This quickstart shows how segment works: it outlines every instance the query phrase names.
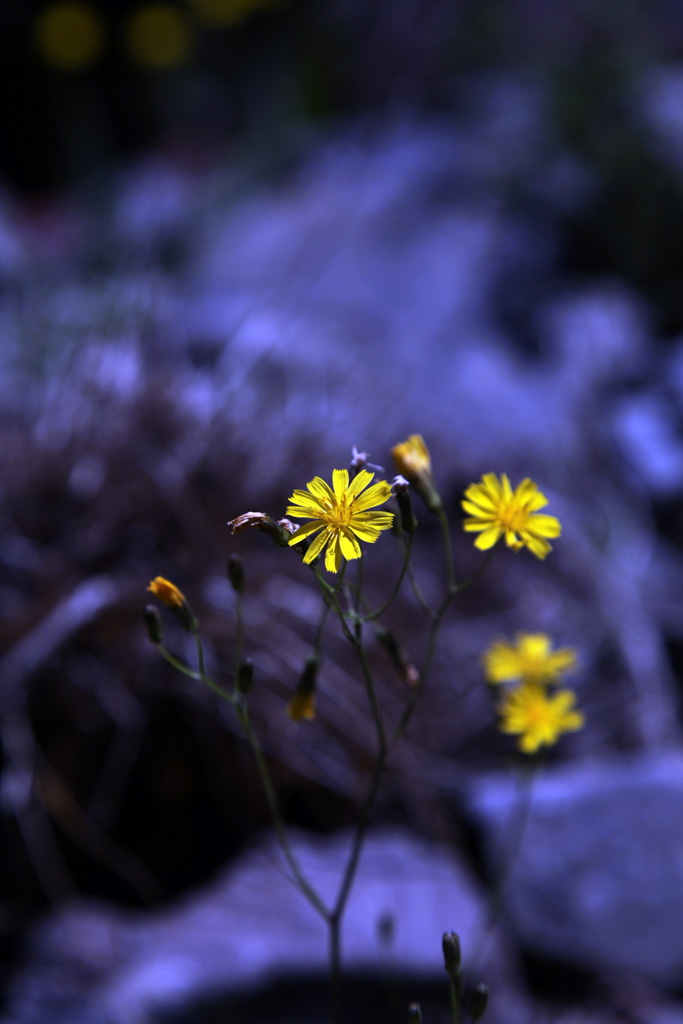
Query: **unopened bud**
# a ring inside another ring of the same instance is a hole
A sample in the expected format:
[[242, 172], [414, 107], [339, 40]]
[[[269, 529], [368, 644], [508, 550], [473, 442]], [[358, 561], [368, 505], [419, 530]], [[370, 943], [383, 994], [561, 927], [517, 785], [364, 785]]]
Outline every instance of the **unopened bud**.
[[238, 692], [245, 695], [249, 693], [253, 687], [254, 673], [254, 663], [252, 658], [244, 658], [240, 664], [237, 676], [237, 688]]
[[447, 972], [451, 977], [455, 977], [460, 972], [461, 962], [461, 952], [459, 936], [454, 932], [449, 933], [444, 933], [442, 940], [442, 946], [445, 968]]
[[388, 652], [394, 664], [409, 685], [415, 687], [419, 685], [420, 678], [418, 669], [412, 661], [408, 652], [398, 642], [391, 631], [383, 627], [379, 627], [376, 632], [377, 638]]
[[408, 1021], [412, 1024], [422, 1024], [422, 1013], [420, 1005], [417, 1003], [412, 1003], [408, 1009]]
[[412, 484], [430, 511], [436, 513], [442, 509], [442, 502], [433, 478], [430, 454], [421, 435], [413, 434], [405, 441], [395, 446], [392, 450], [392, 454], [396, 468], [400, 474]]
[[410, 495], [410, 484], [403, 476], [399, 474], [394, 479], [392, 483], [392, 490], [399, 506], [401, 524], [403, 531], [409, 535], [412, 535], [418, 527], [418, 522], [415, 516]]
[[488, 988], [485, 984], [481, 983], [477, 985], [472, 994], [470, 1004], [470, 1014], [474, 1024], [483, 1017], [487, 1007], [489, 992]]
[[245, 573], [242, 561], [237, 554], [231, 554], [228, 560], [227, 569], [230, 582], [236, 593], [243, 593], [245, 589]]
[[157, 607], [148, 604], [143, 611], [143, 617], [149, 639], [153, 644], [160, 644], [163, 639], [163, 624], [161, 615]]
[[287, 708], [287, 713], [295, 722], [299, 722], [303, 718], [314, 720], [315, 716], [316, 681], [319, 665], [319, 659], [317, 653], [312, 653], [307, 659], [295, 693]]
[[186, 598], [177, 586], [165, 578], [159, 576], [151, 581], [147, 589], [167, 606], [185, 629], [189, 632], [195, 632], [198, 627], [198, 623]]

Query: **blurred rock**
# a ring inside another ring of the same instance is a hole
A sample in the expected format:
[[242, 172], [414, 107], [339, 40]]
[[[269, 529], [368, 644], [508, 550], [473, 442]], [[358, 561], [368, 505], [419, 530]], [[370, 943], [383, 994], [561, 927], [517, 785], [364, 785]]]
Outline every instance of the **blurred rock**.
[[[247, 992], [280, 977], [291, 980], [327, 977], [327, 947], [325, 926], [284, 874], [282, 859], [271, 843], [251, 852], [209, 887], [191, 893], [164, 910], [142, 914], [102, 905], [75, 904], [47, 919], [33, 934], [24, 971], [14, 980], [6, 1024], [83, 1024], [97, 1020], [103, 1024], [130, 1024], [159, 1019], [171, 1011], [177, 1014], [203, 1000]], [[393, 831], [368, 837], [342, 932], [347, 972], [443, 981], [441, 934], [456, 928], [467, 950], [485, 911], [479, 887], [453, 853]], [[316, 841], [294, 834], [294, 847], [309, 878], [329, 902], [333, 899], [348, 855], [351, 836]], [[509, 948], [499, 939], [489, 945], [487, 959], [479, 966], [493, 990], [492, 1007], [507, 1007], [505, 1020], [522, 1023], [524, 1017], [513, 1006], [514, 982]]]
[[[680, 986], [683, 981], [683, 859], [683, 753], [673, 752], [659, 755], [625, 757], [612, 761], [547, 772], [534, 783], [530, 815], [506, 890], [505, 911], [522, 944], [539, 955], [571, 963], [599, 973], [617, 971], [643, 975], [665, 985]], [[480, 826], [489, 863], [493, 864], [520, 795], [509, 777], [491, 777], [471, 786], [469, 804]]]

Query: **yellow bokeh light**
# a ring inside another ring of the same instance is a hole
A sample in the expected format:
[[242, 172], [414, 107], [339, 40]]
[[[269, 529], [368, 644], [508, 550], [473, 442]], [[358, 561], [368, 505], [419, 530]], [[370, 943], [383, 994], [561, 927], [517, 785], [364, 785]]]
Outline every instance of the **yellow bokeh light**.
[[191, 54], [192, 46], [191, 30], [186, 18], [178, 9], [170, 4], [158, 2], [144, 5], [132, 13], [125, 27], [125, 40], [128, 52], [132, 59], [145, 68], [155, 71], [164, 71], [173, 69], [185, 63]]
[[60, 71], [78, 71], [95, 63], [103, 53], [105, 42], [105, 30], [101, 17], [94, 7], [78, 0], [68, 0], [68, 2], [56, 3], [48, 7], [39, 14], [34, 24], [35, 42], [45, 62]]
[[253, 11], [275, 6], [279, 0], [188, 0], [197, 18], [209, 27], [217, 28], [226, 27], [237, 24]]

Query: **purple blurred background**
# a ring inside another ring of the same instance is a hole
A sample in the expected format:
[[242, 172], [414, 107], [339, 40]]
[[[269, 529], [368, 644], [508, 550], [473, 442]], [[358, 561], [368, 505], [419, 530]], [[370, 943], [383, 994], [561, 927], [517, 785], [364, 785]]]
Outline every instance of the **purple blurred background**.
[[[256, 534], [232, 537], [225, 522], [252, 508], [282, 516], [293, 488], [348, 463], [354, 443], [393, 475], [388, 449], [413, 431], [425, 435], [452, 523], [458, 576], [475, 571], [481, 559], [459, 527], [461, 491], [487, 470], [537, 480], [565, 528], [546, 564], [502, 550], [476, 589], [462, 597], [447, 620], [428, 689], [383, 787], [346, 934], [354, 1020], [403, 1020], [409, 1001], [422, 1000], [426, 1024], [449, 1018], [439, 944], [444, 929], [461, 932], [466, 958], [481, 933], [498, 848], [515, 805], [513, 744], [498, 733], [479, 662], [496, 637], [543, 630], [581, 654], [576, 688], [588, 725], [550, 752], [496, 931], [476, 969], [492, 985], [491, 1022], [683, 1022], [683, 772], [680, 676], [683, 647], [683, 2], [468, 0], [190, 0], [168, 4], [6, 4], [0, 15], [3, 85], [0, 200], [0, 503], [0, 938], [5, 1024], [324, 1020], [326, 1003], [324, 934], [283, 878], [253, 760], [232, 719], [205, 691], [169, 670], [146, 639], [140, 616], [148, 580], [161, 573], [183, 588], [203, 622], [210, 665], [230, 664], [235, 641], [234, 598], [223, 567], [233, 551], [245, 559], [247, 651], [257, 663], [253, 712], [302, 855], [323, 888], [338, 875], [374, 752], [374, 734], [353, 659], [330, 627], [315, 724], [296, 726], [283, 713], [313, 639], [319, 604], [299, 560]], [[438, 527], [424, 511], [416, 544], [417, 575], [430, 597], [441, 583]], [[410, 651], [422, 651], [426, 632], [407, 589], [388, 618]], [[366, 577], [378, 602], [397, 559], [390, 538], [366, 552]], [[406, 698], [380, 650], [372, 650], [389, 715]], [[182, 633], [170, 631], [170, 646], [192, 658]]]

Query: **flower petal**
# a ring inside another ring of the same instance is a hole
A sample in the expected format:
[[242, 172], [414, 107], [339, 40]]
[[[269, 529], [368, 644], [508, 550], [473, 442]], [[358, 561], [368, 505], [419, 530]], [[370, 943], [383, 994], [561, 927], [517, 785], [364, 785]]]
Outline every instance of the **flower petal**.
[[[315, 498], [324, 503], [334, 503], [334, 495], [332, 490], [326, 482], [320, 477], [316, 476], [314, 479], [307, 483], [308, 490]], [[305, 494], [305, 492], [295, 492], [295, 494]]]
[[534, 515], [529, 518], [526, 528], [530, 532], [537, 536], [552, 538], [560, 536], [562, 528], [559, 520], [555, 517], [547, 515]]
[[499, 539], [503, 531], [501, 526], [495, 524], [485, 529], [475, 541], [475, 546], [481, 550], [487, 550], [493, 547]]
[[343, 556], [348, 560], [359, 559], [362, 555], [362, 551], [356, 539], [348, 528], [342, 526], [342, 531], [339, 540]]
[[346, 469], [339, 470], [335, 469], [333, 472], [333, 483], [334, 493], [337, 498], [341, 498], [345, 493], [349, 486], [349, 475]]
[[319, 511], [323, 510], [325, 506], [321, 502], [316, 495], [312, 494], [307, 491], [296, 489], [293, 493], [289, 500], [293, 504], [297, 504], [303, 507], [310, 507], [318, 509]]
[[292, 546], [303, 540], [307, 537], [323, 529], [324, 524], [316, 520], [315, 522], [307, 523], [299, 527], [297, 531], [288, 542], [288, 546]]
[[322, 550], [329, 538], [330, 530], [329, 527], [321, 533], [314, 540], [304, 556], [303, 560], [305, 564], [309, 564], [315, 560], [320, 554]]
[[360, 496], [355, 499], [353, 506], [353, 510], [354, 514], [385, 502], [391, 497], [391, 485], [385, 481], [381, 481], [371, 486]]
[[360, 470], [351, 482], [348, 488], [347, 494], [348, 500], [349, 500], [357, 495], [371, 482], [374, 477], [374, 473], [364, 470]]
[[502, 533], [502, 529], [493, 518], [488, 520], [471, 518], [463, 521], [463, 527], [466, 532], [476, 532], [486, 530], [491, 528], [495, 525]]

